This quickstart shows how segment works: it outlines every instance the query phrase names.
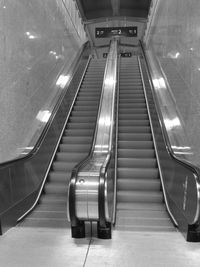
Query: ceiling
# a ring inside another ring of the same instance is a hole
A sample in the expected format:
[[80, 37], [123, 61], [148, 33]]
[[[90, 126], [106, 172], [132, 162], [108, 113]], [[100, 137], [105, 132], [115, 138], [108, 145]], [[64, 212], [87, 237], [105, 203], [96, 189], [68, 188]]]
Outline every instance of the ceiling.
[[92, 47], [95, 48], [101, 47], [109, 44], [111, 38], [107, 38], [101, 39], [95, 37], [95, 27], [115, 27], [136, 26], [138, 29], [138, 33], [137, 37], [125, 38], [127, 37], [120, 37], [122, 42], [122, 43], [131, 44], [135, 47], [137, 45], [139, 40], [143, 37], [151, 4], [153, 0], [75, 0], [77, 4], [80, 14], [85, 25], [85, 30]]
[[146, 19], [148, 15], [150, 6], [151, 4], [151, 0], [102, 0], [98, 1], [92, 0], [76, 0], [78, 6], [81, 10], [81, 14], [84, 21], [91, 20], [95, 20], [99, 18], [118, 17], [122, 17], [120, 16], [139, 18]]

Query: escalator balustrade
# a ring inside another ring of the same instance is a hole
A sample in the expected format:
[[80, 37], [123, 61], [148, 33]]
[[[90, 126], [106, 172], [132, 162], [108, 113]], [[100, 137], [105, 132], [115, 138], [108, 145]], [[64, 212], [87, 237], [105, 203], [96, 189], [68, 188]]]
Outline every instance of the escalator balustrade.
[[50, 171], [38, 204], [34, 210], [20, 224], [21, 226], [46, 227], [54, 227], [59, 228], [68, 227], [69, 225], [67, 221], [67, 199], [68, 185], [71, 175], [72, 170], [74, 166], [87, 156], [91, 147], [98, 109], [102, 86], [105, 64], [105, 60], [98, 60], [92, 59], [90, 62], [76, 99], [65, 130], [60, 143]]

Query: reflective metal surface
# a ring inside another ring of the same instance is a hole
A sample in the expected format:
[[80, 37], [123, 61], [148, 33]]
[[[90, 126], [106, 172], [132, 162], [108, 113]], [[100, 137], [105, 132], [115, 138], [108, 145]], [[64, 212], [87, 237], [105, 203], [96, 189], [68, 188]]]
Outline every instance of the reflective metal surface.
[[[76, 174], [75, 191], [75, 205], [76, 217], [81, 220], [99, 220], [99, 185], [101, 178], [104, 180], [107, 173], [103, 173], [103, 178], [101, 175], [103, 170], [108, 163], [110, 159], [110, 155], [112, 150], [113, 130], [114, 124], [114, 113], [115, 97], [117, 77], [117, 41], [115, 40], [111, 42], [110, 51], [107, 60], [102, 89], [101, 101], [100, 102], [96, 128], [95, 135], [91, 152], [89, 157], [82, 164], [81, 162]], [[109, 208], [106, 207], [108, 217], [108, 221], [111, 221], [111, 217], [112, 215], [108, 213]], [[105, 187], [110, 190], [110, 181], [105, 183]], [[108, 192], [103, 192], [106, 197]], [[109, 192], [113, 192], [113, 188], [112, 190]]]
[[[167, 133], [168, 133], [169, 129], [172, 133], [174, 127], [178, 127], [178, 131], [181, 132], [180, 124], [178, 125], [178, 119], [174, 121], [172, 128], [172, 123], [170, 129], [165, 126], [164, 120], [170, 120], [170, 109], [167, 113], [165, 107], [160, 100], [161, 100], [160, 95], [157, 90], [153, 90], [153, 85], [151, 82], [146, 68], [144, 59], [141, 57], [141, 64], [149, 107], [156, 145], [164, 188], [169, 208], [174, 217], [177, 222], [180, 229], [185, 235], [188, 241], [195, 241], [199, 240], [199, 231], [198, 227], [200, 219], [199, 217], [200, 207], [200, 182], [199, 178], [200, 172], [198, 168], [182, 159], [178, 159], [171, 146], [171, 140]], [[172, 113], [175, 114], [174, 106], [172, 106]], [[170, 98], [166, 98], [161, 101], [166, 101]], [[178, 118], [178, 114], [176, 112], [176, 118]]]

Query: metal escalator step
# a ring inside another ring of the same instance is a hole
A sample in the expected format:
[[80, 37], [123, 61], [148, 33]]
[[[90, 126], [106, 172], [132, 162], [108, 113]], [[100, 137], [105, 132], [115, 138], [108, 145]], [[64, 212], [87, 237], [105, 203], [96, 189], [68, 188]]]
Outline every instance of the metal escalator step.
[[120, 211], [127, 210], [129, 211], [140, 210], [144, 212], [149, 211], [165, 211], [166, 209], [164, 203], [152, 203], [148, 202], [144, 203], [140, 203], [132, 202], [134, 203], [126, 202], [128, 203], [122, 202], [118, 202], [117, 205], [117, 210]]
[[67, 220], [67, 214], [66, 210], [60, 211], [52, 211], [54, 212], [48, 211], [38, 211], [37, 207], [29, 216], [29, 219], [48, 219]]
[[119, 101], [120, 101], [127, 98], [128, 97], [135, 99], [133, 98], [137, 97], [138, 99], [138, 97], [144, 100], [145, 100], [144, 93], [142, 90], [143, 89], [136, 89], [138, 90], [131, 88], [130, 89], [126, 88], [125, 90], [125, 87], [122, 91], [121, 90], [119, 94], [120, 98]]
[[56, 195], [60, 195], [59, 196], [63, 195], [67, 195], [68, 185], [65, 181], [65, 183], [61, 183], [51, 182], [52, 183], [47, 182], [45, 185], [44, 190], [45, 193], [51, 195], [55, 196], [56, 198]]
[[60, 144], [59, 147], [60, 152], [89, 152], [91, 145], [89, 144]]
[[80, 144], [82, 143], [87, 144], [91, 144], [92, 140], [92, 136], [63, 136], [62, 139], [62, 143], [65, 144], [69, 143], [73, 144], [71, 143]]
[[129, 82], [129, 80], [125, 78], [123, 80], [123, 77], [120, 77], [120, 87], [121, 85], [128, 86], [133, 86], [131, 87], [135, 86], [134, 87], [138, 86], [142, 86], [142, 84], [141, 80], [135, 79], [134, 78], [134, 83], [130, 80]]
[[141, 120], [137, 120], [131, 119], [121, 120], [120, 118], [119, 122], [119, 126], [148, 126], [150, 125], [149, 120], [143, 120], [145, 119]]
[[28, 217], [25, 220], [20, 223], [20, 226], [24, 227], [39, 228], [50, 228], [61, 229], [66, 228], [66, 229], [70, 227], [70, 223], [65, 219], [59, 219], [53, 218], [55, 219], [44, 218], [40, 219], [42, 218], [35, 219], [37, 218], [32, 219]]
[[76, 103], [76, 105], [83, 106], [97, 106], [99, 102], [98, 100], [92, 101], [94, 100], [77, 100]]
[[153, 141], [119, 141], [118, 144], [119, 150], [120, 148], [123, 149], [153, 149], [154, 147]]
[[121, 141], [148, 141], [152, 140], [152, 136], [151, 133], [119, 133], [118, 135], [118, 139]]
[[82, 97], [86, 98], [90, 97], [88, 98], [94, 98], [94, 97], [98, 99], [99, 99], [99, 98], [101, 94], [99, 91], [89, 91], [89, 92], [84, 90], [82, 91], [81, 89], [78, 95], [78, 97]]
[[143, 218], [137, 217], [131, 217], [133, 218], [127, 217], [121, 217], [120, 215], [119, 219], [117, 216], [117, 230], [125, 228], [126, 230], [130, 229], [128, 230], [135, 231], [133, 230], [139, 231], [143, 231], [147, 230], [148, 231], [175, 231], [169, 218], [155, 218], [141, 217]]
[[121, 167], [117, 169], [118, 179], [122, 179], [124, 178], [131, 179], [129, 178], [135, 179], [133, 178], [140, 179], [138, 178], [147, 179], [158, 179], [159, 177], [159, 172], [157, 168], [133, 168]]
[[94, 96], [90, 96], [86, 95], [87, 96], [81, 95], [80, 95], [77, 97], [77, 101], [98, 101], [99, 99], [99, 97], [95, 95]]
[[130, 108], [138, 109], [136, 108], [140, 109], [143, 108], [143, 109], [147, 109], [146, 106], [146, 104], [144, 103], [120, 103], [119, 101], [119, 109], [124, 107], [125, 108], [132, 107]]
[[84, 116], [86, 117], [80, 116], [81, 117], [77, 116], [72, 116], [74, 117], [70, 117], [69, 122], [76, 123], [85, 123], [96, 122], [96, 116], [86, 116], [88, 117]]
[[143, 103], [141, 104], [145, 103], [145, 99], [143, 98], [133, 98], [135, 97], [131, 98], [130, 94], [129, 96], [127, 96], [122, 99], [121, 98], [119, 102], [120, 104], [127, 103], [132, 103], [134, 105], [137, 103]]
[[125, 107], [121, 107], [119, 111], [120, 114], [148, 114], [147, 109], [145, 108], [138, 108], [138, 109], [131, 106], [132, 107], [127, 107], [123, 106]]
[[148, 120], [148, 114], [120, 114], [119, 116], [119, 120]]
[[86, 157], [88, 153], [83, 152], [71, 153], [73, 152], [68, 153], [64, 152], [57, 152], [56, 155], [56, 160], [61, 161], [69, 162], [74, 161], [80, 161]]
[[123, 133], [121, 132], [126, 133], [151, 133], [151, 131], [150, 126], [120, 126], [119, 124], [119, 133]]
[[95, 85], [92, 85], [82, 84], [80, 91], [81, 92], [94, 93], [94, 92], [98, 94], [99, 94], [99, 88], [103, 86], [101, 84], [97, 85], [99, 84]]
[[63, 210], [66, 214], [67, 208], [67, 202], [63, 204], [57, 203], [51, 203], [51, 205], [45, 204], [41, 205], [43, 204], [38, 204], [36, 207], [37, 212], [44, 212], [42, 211], [49, 212], [63, 212]]
[[134, 82], [133, 82], [129, 84], [121, 83], [120, 82], [121, 93], [123, 93], [125, 91], [131, 90], [137, 92], [135, 93], [139, 93], [139, 91], [143, 92], [143, 89], [142, 84], [134, 84]]
[[95, 110], [96, 112], [96, 105], [91, 105], [93, 106], [89, 105], [76, 105], [76, 103], [73, 107], [73, 111], [89, 111], [93, 113]]
[[151, 157], [153, 158], [155, 157], [155, 153], [154, 149], [119, 149], [118, 152], [118, 157], [123, 158], [125, 157], [126, 158], [128, 157], [133, 158], [131, 157], [136, 158], [147, 158]]
[[135, 158], [118, 158], [118, 167], [120, 168], [127, 167], [131, 167], [140, 168], [138, 167], [145, 168], [153, 168], [157, 167], [157, 162], [156, 158], [141, 158], [143, 159]]
[[64, 194], [59, 196], [58, 195], [54, 195], [50, 194], [51, 195], [44, 194], [40, 197], [39, 204], [43, 205], [42, 204], [48, 205], [46, 204], [50, 205], [55, 204], [59, 205], [63, 205], [67, 203], [67, 195]]
[[89, 129], [87, 128], [85, 129], [66, 129], [64, 133], [65, 136], [92, 136], [94, 132], [94, 129], [90, 128]]
[[72, 112], [72, 117], [76, 116], [81, 117], [82, 116], [83, 117], [87, 116], [85, 117], [90, 116], [91, 116], [91, 115], [96, 117], [96, 113], [98, 112], [95, 111], [91, 113], [91, 111], [86, 111], [88, 110], [84, 111], [74, 110]]
[[91, 88], [94, 90], [98, 90], [98, 89], [102, 84], [102, 82], [97, 82], [93, 81], [87, 82], [89, 81], [83, 81], [81, 88], [85, 88], [84, 87], [92, 89]]
[[119, 103], [123, 104], [130, 103], [134, 104], [137, 103], [146, 103], [145, 100], [145, 98], [143, 94], [140, 94], [136, 93], [138, 94], [131, 92], [133, 93], [124, 93], [120, 95], [120, 98]]
[[94, 129], [94, 123], [88, 122], [77, 123], [73, 122], [69, 122], [67, 125], [67, 129], [86, 129], [91, 128], [89, 129]]
[[159, 179], [118, 179], [117, 182], [117, 186], [118, 190], [131, 191], [129, 190], [151, 191], [160, 191], [161, 187], [161, 185]]
[[144, 93], [140, 92], [140, 93], [138, 92], [130, 91], [126, 91], [122, 93], [121, 92], [119, 97], [120, 97], [119, 101], [122, 102], [123, 102], [123, 100], [128, 98], [132, 100], [143, 100], [143, 102], [145, 102], [145, 98]]
[[97, 81], [102, 82], [102, 77], [98, 75], [98, 72], [97, 74], [93, 75], [95, 74], [91, 75], [87, 74], [84, 79], [85, 82], [86, 80], [89, 81]]
[[54, 171], [50, 171], [49, 175], [48, 176], [48, 181], [51, 182], [59, 182], [64, 183], [62, 182], [68, 183], [69, 179], [70, 181], [71, 175], [71, 171], [69, 172], [62, 172]]
[[118, 214], [119, 216], [117, 217], [136, 218], [141, 218], [146, 219], [144, 218], [161, 219], [165, 219], [169, 220], [169, 217], [167, 212], [163, 207], [160, 209], [143, 209], [141, 204], [140, 203], [141, 210], [140, 208], [136, 209], [126, 210], [119, 210]]
[[61, 172], [65, 172], [70, 171], [74, 168], [77, 163], [78, 162], [71, 162], [73, 161], [69, 162], [59, 161], [54, 161], [52, 166], [52, 170], [54, 171]]
[[145, 203], [162, 203], [163, 201], [163, 196], [161, 192], [153, 191], [118, 191], [117, 194], [117, 200], [119, 203], [122, 202], [129, 202], [134, 203], [132, 202]]

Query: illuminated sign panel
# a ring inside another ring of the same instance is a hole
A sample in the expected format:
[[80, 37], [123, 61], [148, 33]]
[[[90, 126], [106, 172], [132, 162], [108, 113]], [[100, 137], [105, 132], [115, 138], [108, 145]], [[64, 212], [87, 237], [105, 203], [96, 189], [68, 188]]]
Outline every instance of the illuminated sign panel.
[[114, 36], [118, 36], [133, 37], [137, 37], [137, 27], [132, 27], [132, 26], [130, 27], [112, 27], [96, 28], [95, 31], [95, 37], [98, 38], [106, 38]]

